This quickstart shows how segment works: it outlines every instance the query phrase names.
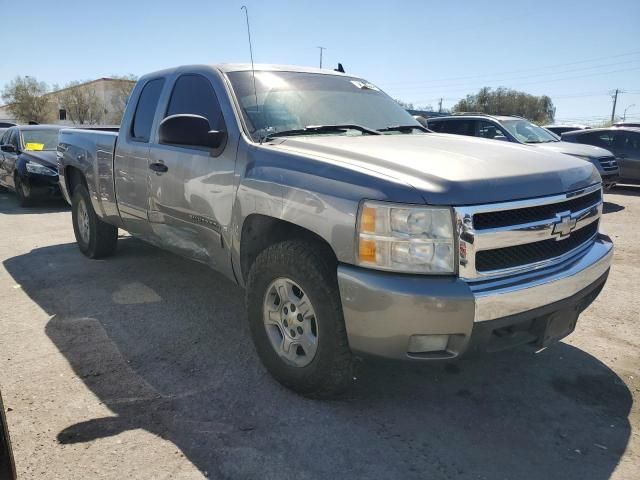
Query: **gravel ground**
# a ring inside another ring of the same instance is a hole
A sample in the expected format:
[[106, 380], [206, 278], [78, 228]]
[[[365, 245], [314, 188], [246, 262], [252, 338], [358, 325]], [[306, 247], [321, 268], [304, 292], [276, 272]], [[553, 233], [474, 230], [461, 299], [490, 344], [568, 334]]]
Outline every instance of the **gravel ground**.
[[0, 194], [0, 380], [20, 478], [75, 479], [98, 478], [191, 478], [313, 479], [317, 478], [418, 479], [637, 479], [640, 468], [640, 286], [640, 188], [625, 187], [606, 195], [604, 229], [615, 239], [617, 250], [611, 276], [601, 296], [582, 316], [575, 333], [556, 346], [538, 354], [525, 351], [505, 352], [450, 364], [362, 364], [355, 387], [345, 399], [330, 402], [310, 401], [288, 392], [273, 381], [259, 364], [250, 341], [243, 306], [243, 291], [212, 271], [128, 237], [120, 239], [118, 255], [103, 262], [84, 259], [74, 244], [70, 214], [64, 205], [20, 210], [12, 194]]

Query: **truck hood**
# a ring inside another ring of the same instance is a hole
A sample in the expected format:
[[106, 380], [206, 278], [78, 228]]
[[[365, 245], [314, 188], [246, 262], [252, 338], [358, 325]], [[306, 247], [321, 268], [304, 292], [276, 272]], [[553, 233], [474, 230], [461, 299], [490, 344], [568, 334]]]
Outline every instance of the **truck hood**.
[[343, 164], [403, 183], [417, 189], [427, 203], [438, 205], [466, 205], [497, 202], [557, 194], [586, 187], [601, 180], [597, 171], [591, 164], [582, 160], [543, 149], [496, 141], [451, 135], [428, 133], [430, 134], [363, 136], [317, 136], [284, 138], [272, 147], [325, 161]]
[[594, 146], [568, 142], [561, 141], [557, 142], [553, 142], [537, 144], [527, 144], [530, 146], [548, 151], [586, 157], [597, 158], [608, 156], [613, 156], [610, 152], [602, 148]]

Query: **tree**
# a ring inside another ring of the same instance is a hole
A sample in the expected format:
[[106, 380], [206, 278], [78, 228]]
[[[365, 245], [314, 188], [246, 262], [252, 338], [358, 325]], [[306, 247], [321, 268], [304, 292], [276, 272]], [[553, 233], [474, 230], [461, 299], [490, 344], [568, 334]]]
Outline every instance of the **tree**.
[[112, 96], [110, 102], [113, 109], [109, 119], [108, 118], [109, 123], [120, 124], [129, 96], [137, 78], [135, 75], [130, 74], [123, 76], [118, 76], [112, 77], [116, 80], [113, 84]]
[[60, 91], [56, 94], [59, 104], [66, 112], [69, 119], [75, 124], [96, 124], [101, 122], [104, 115], [104, 106], [96, 92], [93, 84], [89, 82], [82, 82], [74, 81], [69, 83]]
[[26, 123], [31, 121], [39, 123], [46, 123], [53, 120], [54, 116], [54, 109], [49, 97], [44, 95], [49, 91], [47, 83], [38, 81], [35, 78], [27, 76], [22, 77], [18, 76], [5, 87], [2, 92], [2, 99], [9, 105], [9, 109], [18, 121]]
[[400, 106], [406, 110], [417, 111], [433, 111], [433, 109], [432, 105], [417, 106], [412, 103], [409, 103], [404, 101], [400, 99], [394, 99]]
[[536, 96], [504, 87], [500, 87], [494, 90], [489, 87], [483, 87], [477, 94], [467, 95], [465, 99], [460, 100], [453, 108], [453, 112], [479, 112], [497, 115], [518, 115], [537, 123], [552, 123], [555, 115], [555, 108], [550, 97], [545, 95], [541, 96]]

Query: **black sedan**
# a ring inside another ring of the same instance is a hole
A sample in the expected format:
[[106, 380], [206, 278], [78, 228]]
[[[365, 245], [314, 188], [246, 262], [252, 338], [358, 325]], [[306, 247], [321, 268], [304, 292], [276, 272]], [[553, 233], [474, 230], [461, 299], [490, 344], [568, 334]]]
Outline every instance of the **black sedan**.
[[48, 125], [29, 125], [27, 126], [14, 126], [5, 131], [0, 139], [0, 185], [16, 192], [20, 205], [24, 207], [28, 206], [37, 198], [61, 197], [58, 182], [56, 151], [60, 126]]

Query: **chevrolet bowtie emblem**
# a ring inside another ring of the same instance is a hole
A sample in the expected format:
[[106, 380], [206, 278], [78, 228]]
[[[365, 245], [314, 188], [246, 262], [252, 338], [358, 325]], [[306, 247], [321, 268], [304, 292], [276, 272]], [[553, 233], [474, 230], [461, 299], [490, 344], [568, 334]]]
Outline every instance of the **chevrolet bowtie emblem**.
[[577, 223], [576, 219], [567, 214], [568, 215], [560, 215], [553, 228], [552, 234], [559, 236], [555, 239], [560, 239], [565, 237], [569, 235], [575, 228]]

